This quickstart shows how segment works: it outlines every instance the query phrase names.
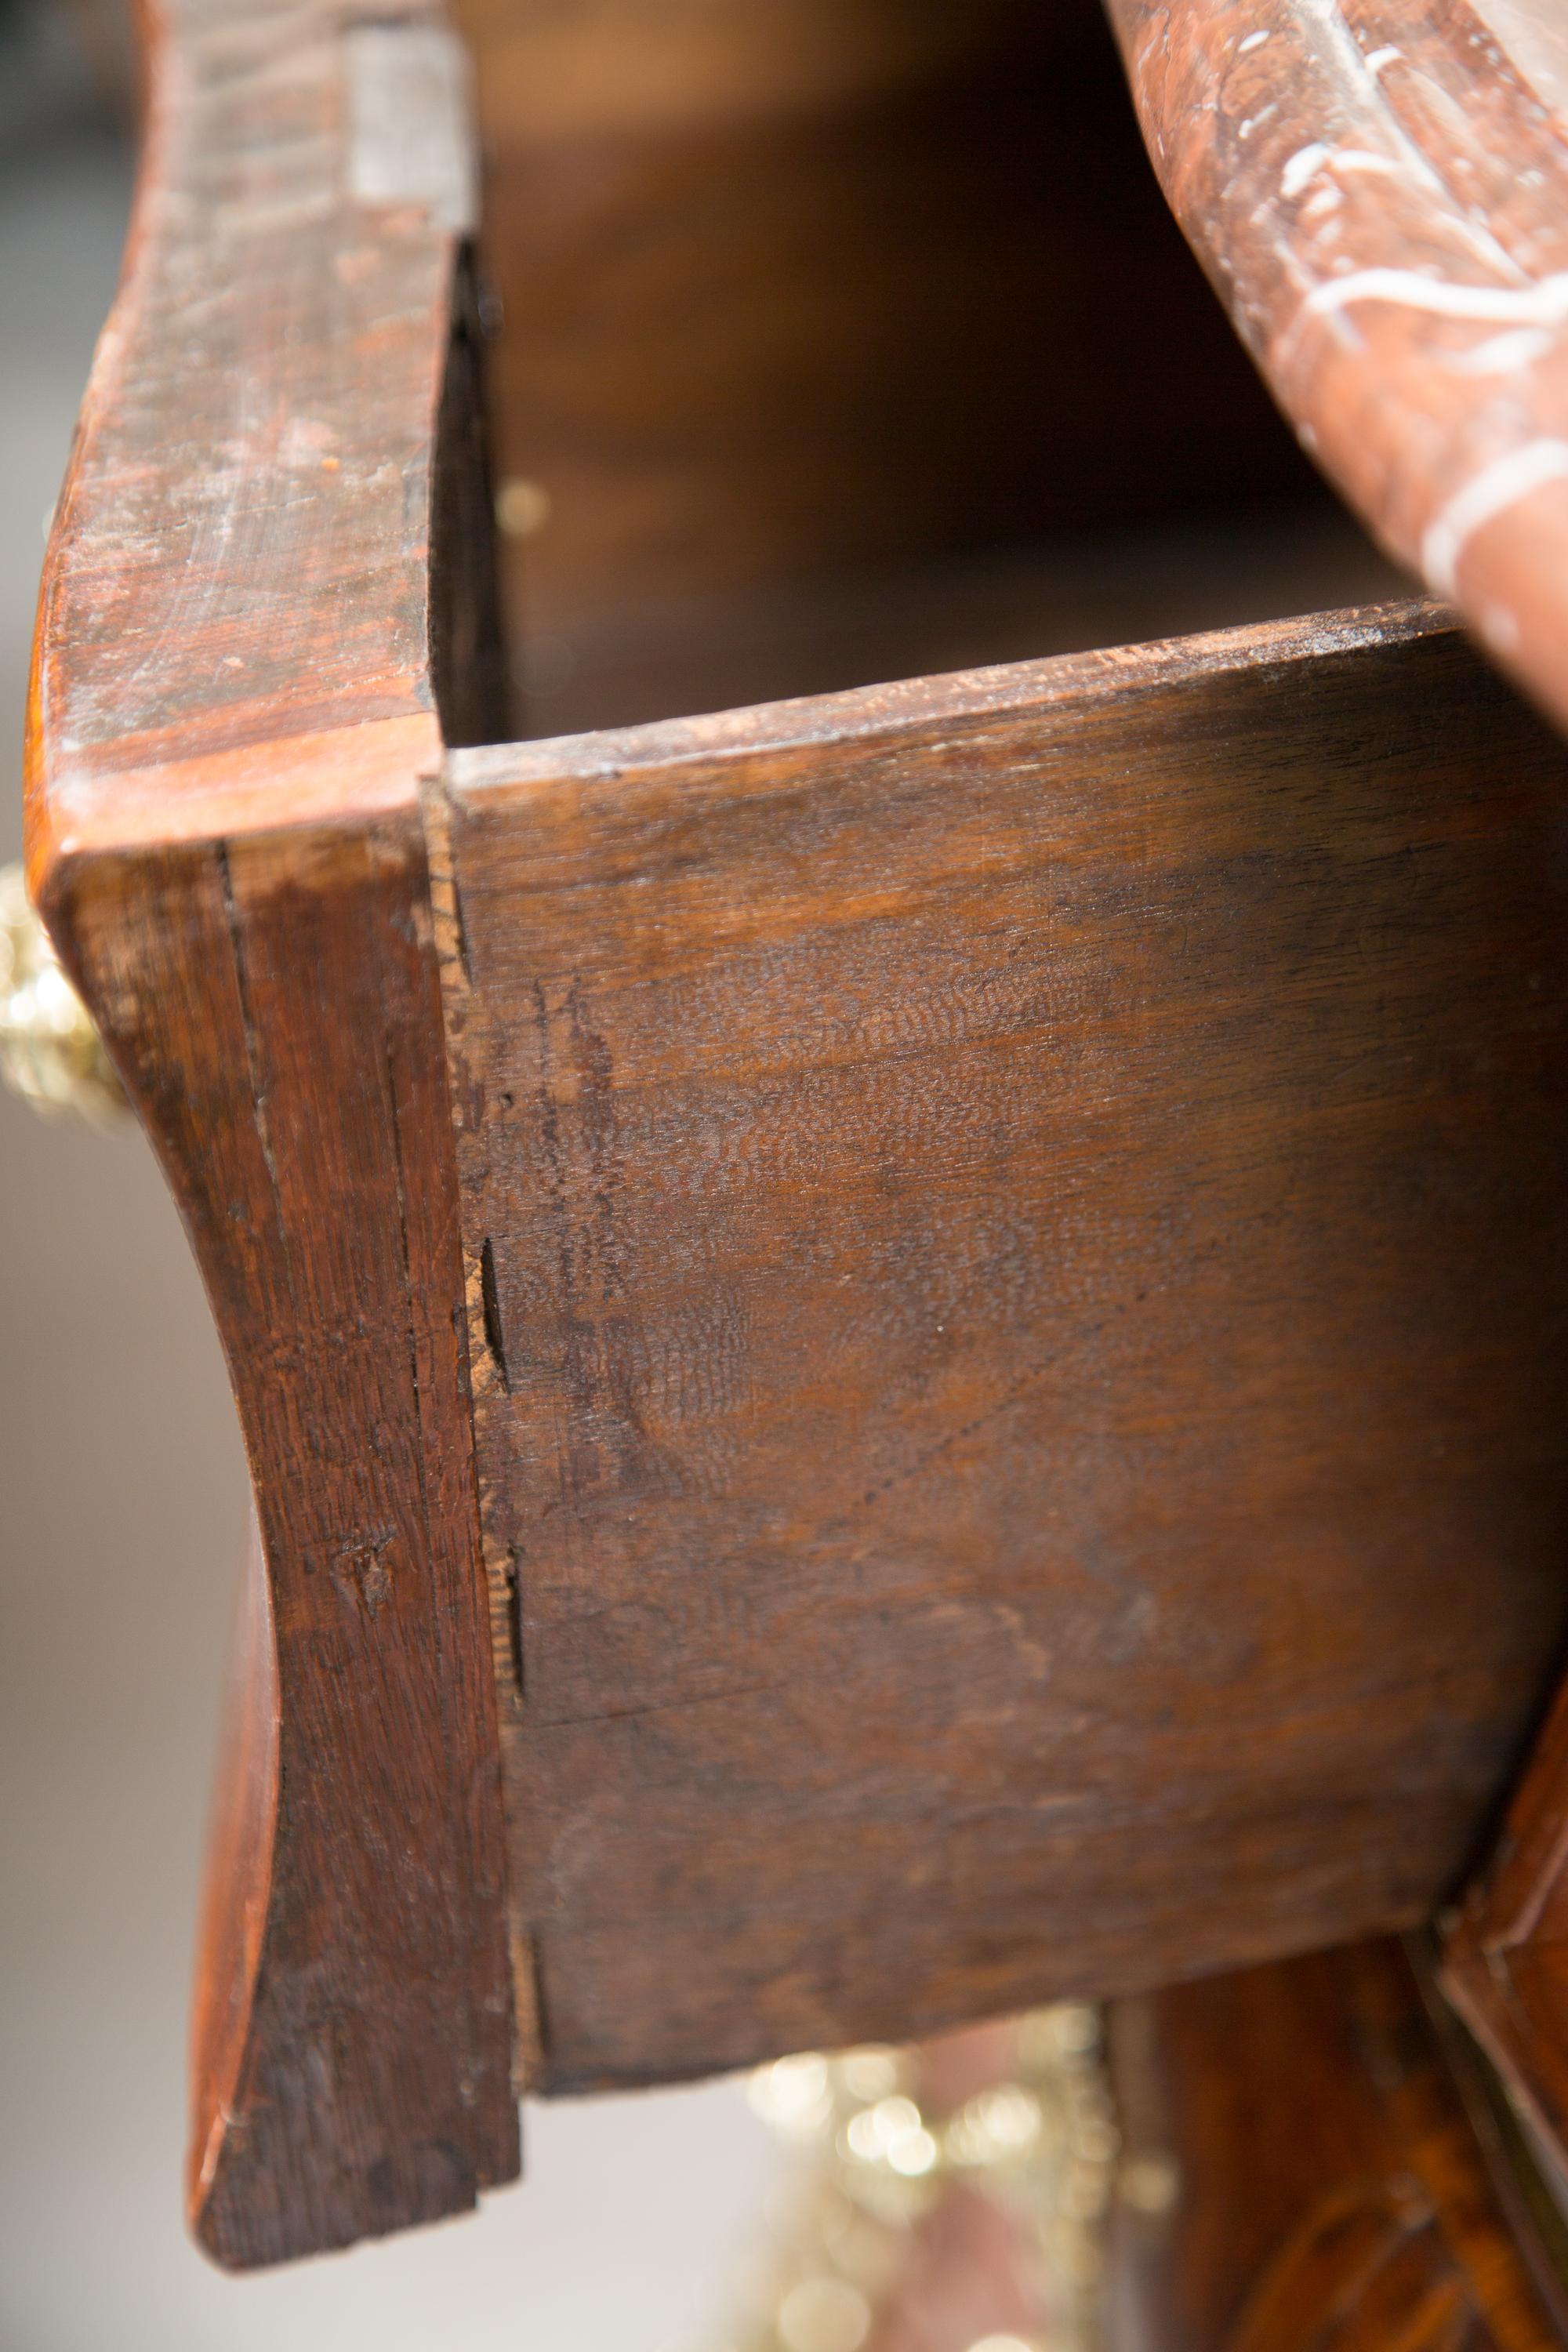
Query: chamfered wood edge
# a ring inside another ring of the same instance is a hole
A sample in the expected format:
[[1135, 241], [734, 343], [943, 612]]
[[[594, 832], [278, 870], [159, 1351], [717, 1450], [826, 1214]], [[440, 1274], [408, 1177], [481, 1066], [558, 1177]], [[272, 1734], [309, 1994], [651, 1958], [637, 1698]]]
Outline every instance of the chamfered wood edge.
[[1152, 159], [1169, 202], [1300, 439], [1387, 549], [1458, 605], [1487, 647], [1563, 725], [1568, 719], [1568, 339], [1556, 293], [1568, 258], [1568, 131], [1466, 0], [1108, 0]]
[[[152, 1136], [191, 1237], [228, 1359], [252, 1473], [258, 1531], [209, 1864], [197, 2001], [190, 2200], [196, 2236], [230, 2267], [284, 2260], [461, 2210], [519, 2168], [495, 1696], [484, 1641], [455, 1179], [418, 782], [440, 752], [432, 677], [431, 502], [461, 247], [465, 128], [457, 51], [433, 12], [172, 0], [148, 12], [150, 110], [122, 283], [97, 355], [52, 535], [39, 612], [27, 749], [28, 870], [35, 897]], [[387, 106], [424, 111], [434, 140], [376, 141]]]
[[677, 764], [696, 777], [710, 761], [716, 772], [738, 757], [829, 745], [873, 745], [879, 739], [952, 725], [970, 727], [993, 717], [1005, 724], [1088, 700], [1124, 696], [1219, 670], [1281, 667], [1456, 631], [1457, 615], [1436, 600], [1414, 596], [1388, 603], [935, 676], [575, 735], [450, 749], [440, 766], [446, 793], [458, 800], [529, 790], [567, 777], [597, 783]]

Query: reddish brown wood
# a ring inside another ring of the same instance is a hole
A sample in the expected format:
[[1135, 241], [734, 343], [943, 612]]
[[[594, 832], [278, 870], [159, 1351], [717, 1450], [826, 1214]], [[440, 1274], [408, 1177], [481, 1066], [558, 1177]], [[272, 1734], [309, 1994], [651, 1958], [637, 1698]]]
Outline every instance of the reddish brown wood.
[[1058, 1991], [1110, 1992], [1418, 1918], [1452, 1885], [1533, 1721], [1562, 1641], [1568, 1463], [1552, 1378], [1568, 1317], [1562, 1213], [1568, 986], [1554, 852], [1566, 755], [1438, 619], [1414, 611], [1307, 623], [452, 759], [432, 815], [450, 829], [448, 1007], [467, 1243], [479, 1467], [501, 1675], [516, 1921], [535, 1965], [531, 2078], [547, 2088], [658, 2079], [795, 2047], [909, 2033]]
[[[493, 1691], [483, 1633], [452, 1144], [417, 785], [440, 751], [429, 674], [428, 503], [456, 258], [458, 110], [443, 101], [441, 35], [416, 26], [358, 36], [352, 10], [180, 0], [158, 17], [150, 124], [126, 278], [95, 367], [50, 554], [38, 638], [29, 817], [32, 877], [43, 908], [163, 1160], [214, 1302], [249, 1449], [264, 1567], [214, 1848], [199, 2000], [190, 2204], [198, 2235], [226, 2263], [270, 2261], [457, 2210], [518, 2167]], [[362, 121], [368, 87], [413, 108], [408, 120]]]
[[1568, 1689], [1563, 1689], [1510, 1805], [1505, 1827], [1487, 1871], [1477, 1880], [1447, 1938], [1443, 1982], [1455, 2003], [1499, 2066], [1564, 2196], [1568, 2198]]
[[1488, 646], [1563, 723], [1568, 709], [1568, 125], [1533, 85], [1528, 52], [1515, 58], [1461, 0], [1110, 0], [1152, 154], [1168, 195], [1251, 352], [1305, 444], [1388, 548], [1461, 607]]
[[1363, 1946], [1185, 1987], [1112, 2008], [1109, 2028], [1126, 2184], [1113, 2249], [1115, 2337], [1155, 2352], [1544, 2352], [1564, 2342], [1563, 2289], [1547, 2248], [1510, 2193], [1503, 2153], [1436, 2032], [1406, 1956], [1387, 1943]]

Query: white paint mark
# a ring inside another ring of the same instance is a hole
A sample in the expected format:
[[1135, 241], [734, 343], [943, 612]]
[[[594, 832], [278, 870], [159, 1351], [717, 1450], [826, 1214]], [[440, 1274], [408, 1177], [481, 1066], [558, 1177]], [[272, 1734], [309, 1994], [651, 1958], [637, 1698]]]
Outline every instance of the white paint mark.
[[1459, 283], [1401, 268], [1376, 268], [1356, 271], [1319, 286], [1304, 301], [1301, 315], [1322, 315], [1340, 311], [1361, 301], [1382, 301], [1447, 317], [1489, 320], [1501, 324], [1556, 325], [1568, 318], [1568, 272], [1559, 272], [1521, 289]]
[[345, 35], [349, 129], [348, 149], [350, 194], [365, 205], [420, 206], [436, 227], [458, 234], [471, 233], [478, 217], [477, 168], [469, 131], [469, 84], [467, 54], [454, 34], [436, 25], [405, 22], [356, 24]]
[[[1323, 63], [1332, 72], [1352, 120], [1364, 102], [1367, 63], [1351, 34], [1339, 0], [1293, 0], [1297, 10], [1314, 26]], [[1419, 144], [1402, 130], [1395, 117], [1385, 110], [1380, 127], [1391, 148], [1402, 157], [1413, 187], [1425, 189], [1442, 205], [1447, 203], [1447, 189]], [[1519, 275], [1511, 256], [1495, 236], [1471, 223], [1455, 221], [1472, 247], [1503, 276]]]
[[1451, 599], [1456, 593], [1457, 572], [1466, 547], [1475, 532], [1507, 509], [1552, 480], [1568, 478], [1568, 440], [1540, 437], [1483, 467], [1442, 509], [1425, 531], [1421, 546], [1421, 566], [1436, 594]]
[[1381, 72], [1390, 64], [1399, 59], [1403, 53], [1394, 46], [1384, 46], [1368, 54], [1365, 59], [1367, 69], [1375, 75]]
[[1521, 630], [1514, 614], [1500, 604], [1491, 603], [1484, 607], [1479, 616], [1479, 625], [1483, 637], [1494, 652], [1505, 658], [1516, 653], [1521, 642]]
[[1238, 45], [1238, 54], [1243, 55], [1248, 54], [1268, 42], [1272, 35], [1268, 27], [1254, 32], [1242, 40]]
[[1306, 186], [1329, 156], [1330, 150], [1321, 142], [1314, 142], [1298, 150], [1287, 162], [1281, 172], [1280, 184], [1281, 192], [1288, 198], [1293, 198]]
[[1350, 147], [1342, 147], [1333, 152], [1331, 162], [1334, 171], [1357, 172], [1400, 176], [1403, 166], [1394, 159], [1372, 151]]
[[1342, 191], [1330, 185], [1319, 189], [1301, 205], [1300, 212], [1302, 219], [1320, 217], [1340, 207], [1344, 201]]
[[279, 440], [278, 452], [280, 464], [288, 467], [319, 468], [322, 458], [334, 453], [337, 436], [332, 428], [321, 421], [295, 416], [289, 419]]
[[1554, 347], [1554, 338], [1542, 328], [1520, 328], [1493, 336], [1462, 352], [1444, 356], [1444, 364], [1449, 372], [1471, 376], [1521, 372]]

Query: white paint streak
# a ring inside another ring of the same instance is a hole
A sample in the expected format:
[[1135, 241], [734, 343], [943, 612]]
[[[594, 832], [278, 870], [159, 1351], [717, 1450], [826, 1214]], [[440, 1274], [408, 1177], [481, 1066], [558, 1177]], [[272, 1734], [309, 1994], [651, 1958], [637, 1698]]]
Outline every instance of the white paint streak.
[[1553, 326], [1568, 319], [1568, 272], [1555, 273], [1531, 285], [1517, 289], [1459, 283], [1403, 268], [1376, 268], [1356, 271], [1317, 287], [1302, 305], [1302, 315], [1330, 315], [1360, 302], [1381, 301], [1447, 317], [1479, 319], [1503, 324]]
[[1462, 352], [1443, 355], [1443, 363], [1449, 372], [1468, 375], [1482, 375], [1521, 372], [1553, 348], [1554, 338], [1542, 328], [1520, 328], [1493, 336]]
[[1424, 532], [1421, 548], [1422, 569], [1436, 594], [1451, 600], [1456, 594], [1457, 572], [1466, 547], [1474, 533], [1507, 509], [1552, 480], [1568, 478], [1568, 440], [1540, 437], [1497, 459], [1482, 468], [1450, 499]]
[[1254, 32], [1242, 40], [1238, 45], [1238, 54], [1243, 55], [1248, 54], [1268, 42], [1271, 37], [1270, 29], [1265, 28]]
[[[1310, 26], [1320, 64], [1332, 82], [1346, 125], [1364, 117], [1368, 97], [1367, 62], [1349, 30], [1339, 0], [1294, 0], [1305, 28]], [[1523, 278], [1510, 253], [1485, 227], [1452, 211], [1448, 191], [1419, 143], [1405, 131], [1372, 78], [1372, 89], [1382, 116], [1378, 127], [1407, 173], [1411, 187], [1426, 190], [1447, 212], [1451, 226], [1481, 258], [1505, 277]]]
[[1403, 53], [1394, 46], [1384, 46], [1368, 54], [1365, 59], [1367, 69], [1374, 75], [1381, 73], [1388, 65], [1399, 59]]
[[1285, 197], [1293, 198], [1304, 188], [1328, 158], [1330, 151], [1322, 142], [1313, 142], [1298, 150], [1287, 162], [1281, 170], [1280, 189]]
[[1402, 166], [1395, 159], [1368, 150], [1352, 147], [1342, 147], [1334, 151], [1331, 159], [1332, 168], [1336, 171], [1369, 173], [1397, 176], [1401, 175]]

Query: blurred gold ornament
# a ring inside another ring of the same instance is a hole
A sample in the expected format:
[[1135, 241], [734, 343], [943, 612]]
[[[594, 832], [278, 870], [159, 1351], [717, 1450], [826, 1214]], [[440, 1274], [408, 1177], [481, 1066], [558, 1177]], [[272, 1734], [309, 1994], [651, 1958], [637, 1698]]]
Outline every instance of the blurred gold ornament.
[[[934, 2096], [929, 2052], [879, 2047], [789, 2057], [757, 2070], [748, 2085], [752, 2107], [797, 2154], [797, 2176], [781, 2227], [722, 2342], [723, 2352], [858, 2352], [862, 2342], [884, 2352], [952, 2337], [952, 2352], [1094, 2352], [1103, 2340], [1104, 2241], [1120, 2151], [1097, 2010], [1063, 2002], [968, 2037], [949, 2037], [941, 2066], [952, 2084], [955, 2048], [967, 2038], [975, 2053], [973, 2093]], [[1005, 2319], [995, 2306], [998, 2228], [1013, 2251], [999, 2265], [1023, 2300]], [[979, 2210], [994, 2210], [994, 2223], [977, 2222]], [[950, 2206], [970, 2200], [967, 2218]], [[986, 2067], [1001, 2053], [1000, 2076]]]
[[125, 1097], [88, 1012], [63, 971], [47, 935], [28, 901], [20, 866], [0, 867], [0, 1076], [46, 1117], [75, 1116], [101, 1125], [125, 1111]]

